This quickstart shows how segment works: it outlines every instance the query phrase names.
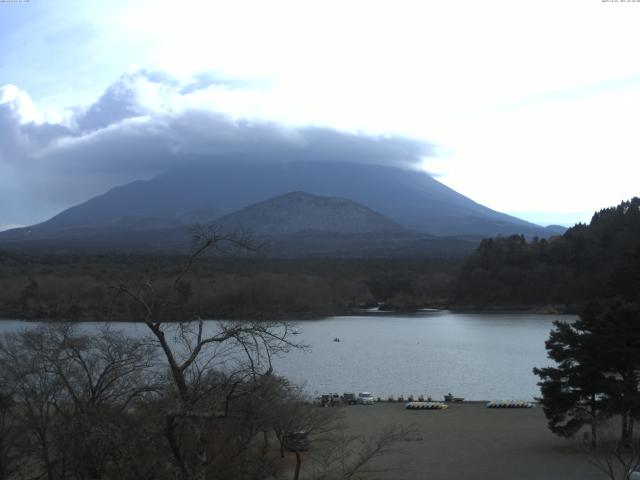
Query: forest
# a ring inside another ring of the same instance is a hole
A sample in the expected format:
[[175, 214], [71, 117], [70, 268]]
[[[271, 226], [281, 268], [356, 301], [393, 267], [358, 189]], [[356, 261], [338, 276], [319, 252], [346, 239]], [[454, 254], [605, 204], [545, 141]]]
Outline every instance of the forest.
[[[397, 310], [411, 310], [421, 306], [445, 306], [459, 267], [458, 260], [334, 259], [287, 259], [203, 257], [197, 260], [185, 288], [189, 290], [189, 307], [204, 318], [305, 319], [352, 312], [382, 303]], [[183, 265], [187, 257], [172, 256], [96, 255], [40, 255], [0, 252], [0, 318], [88, 320], [131, 320], [137, 313], [114, 301], [114, 287], [122, 283], [133, 287], [151, 279], [159, 289], [170, 287], [171, 278]]]
[[576, 311], [589, 300], [610, 296], [619, 292], [640, 292], [640, 198], [634, 198], [617, 206], [600, 210], [593, 215], [590, 224], [578, 224], [571, 228], [563, 235], [548, 240], [535, 238], [528, 242], [523, 236], [501, 237], [483, 240], [478, 248], [465, 262], [456, 281], [452, 294], [451, 303], [459, 307], [486, 308], [510, 308], [556, 306], [563, 311]]

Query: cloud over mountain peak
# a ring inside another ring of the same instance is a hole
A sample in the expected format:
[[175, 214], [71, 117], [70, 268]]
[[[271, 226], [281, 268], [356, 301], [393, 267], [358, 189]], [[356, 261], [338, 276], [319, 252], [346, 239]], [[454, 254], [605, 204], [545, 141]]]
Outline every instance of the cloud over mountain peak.
[[62, 120], [52, 121], [38, 111], [27, 93], [14, 86], [0, 88], [0, 147], [0, 221], [7, 223], [29, 223], [42, 220], [62, 209], [121, 183], [150, 176], [170, 168], [197, 164], [311, 161], [341, 161], [415, 167], [432, 151], [427, 142], [402, 137], [369, 135], [307, 124], [288, 124], [272, 119], [256, 110], [260, 87], [207, 75], [182, 80], [162, 72], [138, 70], [124, 74], [107, 88], [94, 103], [85, 107], [73, 107]]

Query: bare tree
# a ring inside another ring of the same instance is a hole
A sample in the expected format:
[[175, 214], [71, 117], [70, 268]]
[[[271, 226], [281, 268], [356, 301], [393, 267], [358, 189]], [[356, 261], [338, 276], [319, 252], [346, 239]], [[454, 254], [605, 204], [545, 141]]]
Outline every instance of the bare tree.
[[340, 422], [343, 418], [342, 409], [330, 409], [320, 408], [307, 402], [299, 389], [290, 387], [281, 391], [279, 397], [273, 403], [270, 418], [270, 425], [278, 440], [281, 459], [285, 457], [285, 447], [295, 453], [296, 461], [294, 480], [298, 480], [303, 460], [303, 450], [315, 448], [315, 439], [335, 431], [340, 428]]
[[285, 442], [288, 435], [298, 432], [303, 432], [306, 437], [315, 437], [335, 431], [338, 425], [343, 418], [341, 409], [334, 408], [330, 409], [318, 407], [307, 402], [299, 391], [295, 390], [284, 391], [278, 400], [274, 402], [271, 414], [271, 426], [279, 442], [280, 456], [284, 457]]
[[139, 342], [106, 328], [94, 336], [80, 335], [71, 324], [51, 324], [46, 326], [5, 335], [0, 342], [0, 367], [3, 383], [11, 386], [11, 401], [13, 405], [13, 421], [25, 431], [28, 438], [21, 450], [24, 463], [30, 463], [34, 479], [45, 474], [48, 480], [70, 478], [101, 478], [113, 458], [113, 445], [126, 440], [119, 433], [133, 401], [152, 391], [150, 370], [153, 352]]
[[196, 313], [189, 311], [188, 304], [190, 288], [187, 278], [197, 260], [207, 253], [225, 254], [242, 250], [252, 252], [259, 248], [252, 238], [241, 233], [226, 233], [219, 229], [199, 227], [193, 233], [194, 242], [193, 251], [176, 277], [169, 291], [158, 292], [149, 280], [136, 288], [120, 285], [117, 289], [119, 296], [127, 298], [140, 309], [141, 319], [154, 337], [168, 368], [172, 400], [166, 408], [165, 435], [180, 479], [204, 480], [214, 460], [216, 437], [210, 433], [216, 421], [222, 423], [232, 415], [232, 404], [238, 400], [258, 396], [266, 384], [260, 380], [273, 374], [272, 358], [300, 345], [291, 340], [292, 328], [287, 322], [227, 321], [207, 323]]
[[629, 480], [631, 474], [636, 468], [640, 466], [640, 439], [633, 438], [622, 441], [609, 423], [601, 426], [598, 443], [594, 446], [591, 442], [585, 441], [582, 447], [583, 454], [588, 462], [604, 474], [611, 480]]
[[56, 416], [56, 405], [62, 401], [62, 384], [41, 355], [43, 332], [24, 331], [17, 334], [6, 334], [0, 343], [0, 371], [3, 377], [3, 384], [11, 386], [12, 399], [15, 403], [15, 419], [25, 431], [27, 438], [26, 447], [22, 454], [34, 464], [34, 470], [41, 470], [48, 480], [59, 478], [61, 462], [54, 444], [54, 435], [58, 427], [58, 420]]
[[328, 435], [323, 439], [324, 447], [315, 456], [311, 457], [311, 474], [308, 478], [315, 480], [343, 480], [365, 478], [375, 474], [384, 474], [389, 475], [391, 471], [398, 470], [400, 466], [387, 463], [381, 465], [380, 459], [394, 455], [402, 454], [399, 443], [414, 436], [417, 432], [413, 426], [397, 427], [388, 428], [373, 436], [366, 437], [362, 436], [350, 435], [343, 431], [335, 435]]
[[19, 469], [20, 464], [19, 443], [21, 441], [22, 433], [15, 419], [14, 414], [15, 404], [12, 393], [7, 389], [8, 385], [4, 382], [0, 391], [0, 480], [4, 480], [12, 477]]

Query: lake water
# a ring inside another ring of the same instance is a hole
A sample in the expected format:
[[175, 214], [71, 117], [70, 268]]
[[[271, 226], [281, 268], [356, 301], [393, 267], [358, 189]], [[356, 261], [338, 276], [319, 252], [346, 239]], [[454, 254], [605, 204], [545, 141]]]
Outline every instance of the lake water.
[[304, 385], [309, 393], [367, 391], [383, 397], [390, 395], [427, 394], [440, 399], [448, 392], [473, 400], [504, 399], [532, 399], [540, 394], [536, 377], [532, 372], [533, 367], [549, 365], [544, 344], [549, 335], [553, 320], [573, 321], [575, 316], [501, 313], [456, 313], [442, 311], [405, 315], [392, 314], [338, 317], [299, 324], [301, 340], [311, 346], [310, 353], [294, 352], [276, 362], [277, 370], [285, 376]]
[[[470, 400], [515, 399], [530, 400], [539, 395], [536, 376], [532, 373], [533, 367], [549, 365], [544, 345], [554, 320], [573, 321], [575, 316], [502, 313], [458, 313], [440, 311], [405, 315], [395, 314], [373, 314], [337, 317], [297, 323], [297, 340], [310, 346], [309, 352], [295, 351], [274, 361], [276, 372], [303, 386], [309, 394], [369, 391], [384, 398], [390, 395], [430, 395], [439, 399], [448, 392]], [[34, 323], [7, 320], [0, 322], [0, 332], [15, 330]], [[144, 324], [116, 324], [132, 334], [146, 334]], [[83, 324], [83, 329], [97, 328], [95, 324]]]

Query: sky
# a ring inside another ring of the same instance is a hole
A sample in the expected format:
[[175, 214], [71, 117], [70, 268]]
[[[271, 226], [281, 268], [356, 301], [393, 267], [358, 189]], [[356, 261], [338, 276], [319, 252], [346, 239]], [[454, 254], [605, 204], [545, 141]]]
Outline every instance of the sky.
[[588, 221], [594, 211], [640, 194], [637, 181], [640, 170], [640, 63], [636, 54], [640, 43], [640, 1], [566, 0], [506, 1], [303, 1], [167, 1], [163, 0], [55, 1], [0, 1], [0, 226], [33, 224], [122, 183], [149, 177], [170, 168], [195, 162], [244, 161], [262, 151], [273, 152], [263, 160], [301, 156], [390, 164], [426, 170], [440, 181], [485, 206], [545, 225]]

